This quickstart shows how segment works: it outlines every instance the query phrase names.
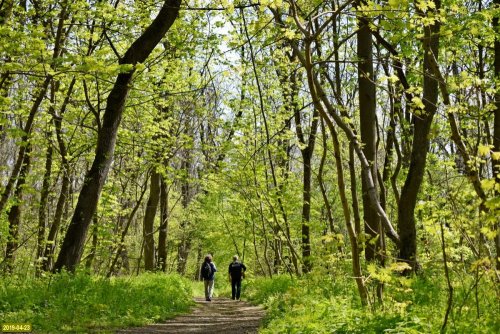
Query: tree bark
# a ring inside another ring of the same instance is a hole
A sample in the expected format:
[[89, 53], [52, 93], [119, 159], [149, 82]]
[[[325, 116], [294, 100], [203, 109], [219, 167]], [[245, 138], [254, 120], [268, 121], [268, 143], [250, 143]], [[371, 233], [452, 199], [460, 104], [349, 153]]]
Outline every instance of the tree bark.
[[168, 198], [168, 189], [164, 178], [162, 175], [160, 182], [160, 219], [161, 219], [159, 231], [158, 244], [158, 259], [157, 266], [161, 271], [166, 272], [167, 251], [166, 251], [168, 232], [169, 215]]
[[63, 219], [64, 210], [67, 204], [66, 201], [67, 200], [70, 187], [70, 167], [67, 158], [67, 149], [64, 141], [62, 129], [62, 120], [76, 81], [77, 79], [73, 78], [68, 88], [64, 102], [58, 116], [53, 110], [52, 121], [54, 125], [61, 160], [62, 176], [60, 193], [58, 199], [54, 216], [44, 248], [42, 266], [42, 270], [47, 271], [51, 271], [53, 264], [53, 258], [55, 250], [55, 243], [57, 235]]
[[[329, 119], [324, 119], [331, 133], [334, 150], [334, 155], [337, 174], [337, 179], [339, 194], [341, 201], [344, 218], [351, 246], [352, 266], [353, 274], [356, 282], [362, 305], [367, 306], [369, 302], [368, 294], [363, 277], [358, 241], [359, 234], [357, 234], [352, 222], [349, 206], [346, 193], [346, 189], [342, 164], [341, 155], [340, 144], [338, 139], [338, 135], [332, 123]], [[351, 154], [351, 161], [355, 157]]]
[[[112, 161], [118, 129], [128, 93], [130, 89], [130, 83], [134, 70], [127, 73], [120, 73], [108, 97], [102, 127], [99, 132], [95, 156], [93, 163], [85, 178], [71, 222], [64, 239], [60, 254], [55, 265], [54, 270], [58, 271], [65, 268], [73, 272], [80, 261], [88, 228], [96, 209], [100, 194], [105, 181]], [[129, 48], [119, 63], [136, 65], [137, 63], [144, 62], [154, 48], [163, 37], [177, 18], [181, 0], [166, 0], [157, 16], [144, 32]]]
[[47, 141], [47, 146], [45, 164], [45, 169], [42, 186], [40, 198], [40, 203], [38, 217], [38, 226], [37, 249], [37, 253], [35, 261], [36, 275], [39, 276], [41, 267], [43, 260], [43, 254], [45, 246], [45, 239], [47, 220], [46, 214], [48, 203], [49, 191], [52, 168], [53, 151], [52, 142], [50, 139], [51, 131], [47, 131], [46, 135]]
[[[13, 169], [10, 177], [0, 197], [0, 212], [2, 212], [6, 205], [11, 194], [13, 188], [21, 170], [26, 154], [27, 145], [21, 145], [19, 149], [18, 155]], [[50, 82], [52, 79], [50, 76], [45, 79], [40, 88], [37, 96], [32, 106], [26, 123], [23, 129], [23, 135], [21, 139], [21, 143], [27, 143], [29, 139], [34, 121], [39, 108], [44, 98], [48, 88]]]
[[[137, 212], [140, 207], [145, 194], [147, 189], [147, 178], [145, 182], [141, 189], [141, 194], [128, 218], [122, 231], [119, 243], [118, 243], [115, 256], [111, 264], [108, 272], [106, 277], [109, 277], [114, 274], [119, 270], [115, 269], [119, 258], [125, 254], [126, 254], [125, 243], [125, 239], [128, 232], [130, 226]], [[141, 250], [142, 253], [142, 247]]]
[[324, 124], [324, 120], [321, 120], [322, 145], [323, 147], [320, 163], [318, 170], [318, 182], [326, 209], [326, 214], [328, 221], [330, 233], [336, 233], [335, 224], [332, 211], [332, 206], [329, 201], [327, 194], [327, 191], [323, 177], [323, 172], [326, 159], [327, 155], [328, 146], [327, 145], [327, 135], [326, 130]]
[[93, 219], [92, 236], [92, 242], [90, 251], [86, 259], [85, 264], [85, 268], [90, 272], [92, 268], [96, 255], [99, 238], [98, 237], [98, 219], [97, 215], [94, 215]]
[[[500, 154], [500, 88], [497, 81], [500, 80], [500, 38], [498, 37], [500, 33], [499, 28], [499, 19], [497, 15], [493, 19], [493, 27], [495, 32], [494, 53], [494, 73], [496, 85], [495, 102], [494, 120], [493, 139], [493, 150], [498, 154]], [[500, 271], [500, 222], [497, 222], [496, 227], [496, 235], [495, 239], [496, 253], [496, 269]], [[492, 159], [492, 167], [497, 187], [500, 187], [500, 156], [499, 159]], [[494, 0], [493, 3], [496, 9], [500, 7], [500, 0]], [[500, 192], [497, 190], [497, 196], [499, 196]]]
[[[190, 224], [187, 218], [182, 218], [182, 220], [180, 223], [180, 229], [182, 234], [180, 242], [178, 246], [178, 255], [177, 272], [182, 275], [185, 275], [186, 271], [186, 267], [188, 258], [191, 248], [191, 237]], [[182, 180], [181, 189], [181, 194], [182, 198], [181, 201], [183, 209], [187, 211], [187, 209], [192, 198], [192, 192], [189, 180], [191, 173], [191, 164], [190, 160], [191, 158], [189, 152], [186, 152], [186, 156], [182, 162], [181, 169], [185, 171], [185, 179]]]
[[[378, 170], [377, 163], [377, 137], [376, 96], [376, 92], [373, 63], [373, 50], [372, 34], [367, 21], [358, 21], [357, 42], [357, 54], [359, 62], [358, 67], [359, 102], [360, 116], [360, 132], [363, 152], [370, 165], [371, 171], [373, 178], [373, 186], [376, 190], [378, 186], [376, 175]], [[377, 212], [371, 203], [369, 195], [370, 186], [368, 184], [366, 173], [361, 173], [364, 229], [366, 235], [370, 237], [365, 242], [365, 257], [367, 261], [374, 261], [380, 247], [380, 240], [373, 242], [379, 232], [380, 219]], [[361, 5], [365, 1], [358, 1], [357, 6]]]
[[[414, 213], [418, 195], [425, 171], [426, 159], [430, 144], [429, 135], [432, 121], [437, 109], [437, 103], [439, 90], [438, 81], [432, 68], [433, 58], [438, 60], [439, 36], [440, 25], [439, 21], [435, 21], [435, 23], [424, 27], [423, 54], [423, 99], [424, 109], [420, 112], [414, 112], [413, 119], [413, 142], [409, 170], [402, 191], [398, 211], [398, 216], [400, 241], [400, 247], [399, 258], [409, 263], [414, 272], [418, 268], [417, 258], [416, 225]], [[440, 7], [440, 0], [436, 2], [436, 9], [431, 11], [437, 13]]]
[[[23, 129], [23, 135], [21, 138], [21, 143], [27, 144], [30, 137], [35, 118], [42, 103], [49, 85], [52, 80], [52, 75], [47, 75], [41, 84], [28, 116], [26, 123]], [[26, 153], [26, 149], [27, 145], [21, 145], [18, 154], [15, 164], [10, 177], [0, 197], [0, 212], [2, 212], [11, 194], [14, 185], [21, 169]], [[64, 23], [67, 17], [68, 0], [66, 0], [63, 4], [59, 15], [56, 34], [52, 56], [52, 60], [59, 58], [63, 49], [62, 47], [65, 40]], [[7, 7], [11, 6], [10, 0], [5, 4]], [[54, 64], [52, 64], [50, 68], [54, 69]]]
[[[302, 211], [302, 223], [301, 227], [302, 237], [302, 258], [303, 264], [302, 269], [303, 273], [307, 273], [311, 271], [312, 267], [311, 256], [310, 225], [311, 199], [312, 165], [311, 165], [315, 144], [316, 135], [318, 127], [319, 113], [315, 107], [313, 111], [309, 137], [306, 141], [304, 134], [301, 114], [297, 105], [293, 101], [296, 97], [292, 95], [292, 105], [294, 105], [294, 115], [296, 126], [296, 131], [298, 139], [301, 145], [304, 145], [300, 149], [303, 161], [303, 188]], [[292, 92], [296, 93], [297, 89]]]
[[26, 155], [20, 171], [15, 190], [15, 203], [11, 207], [8, 213], [9, 231], [7, 240], [5, 256], [6, 268], [6, 272], [12, 273], [14, 268], [14, 252], [17, 250], [19, 242], [19, 228], [21, 224], [21, 216], [22, 212], [21, 208], [23, 200], [23, 188], [26, 182], [25, 181], [29, 169], [30, 161], [29, 153], [32, 147], [28, 144], [26, 148]]
[[153, 168], [150, 179], [150, 187], [149, 198], [147, 202], [146, 210], [143, 222], [143, 231], [144, 253], [144, 267], [146, 271], [155, 271], [155, 253], [154, 230], [154, 221], [157, 211], [160, 194], [160, 176], [158, 172]]

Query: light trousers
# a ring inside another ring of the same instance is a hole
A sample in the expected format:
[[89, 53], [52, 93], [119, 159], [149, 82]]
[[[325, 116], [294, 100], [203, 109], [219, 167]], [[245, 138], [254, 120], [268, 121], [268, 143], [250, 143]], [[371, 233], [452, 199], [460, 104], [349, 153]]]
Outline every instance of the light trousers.
[[214, 280], [204, 280], [205, 296], [205, 298], [209, 298], [211, 299], [213, 295], [214, 285]]

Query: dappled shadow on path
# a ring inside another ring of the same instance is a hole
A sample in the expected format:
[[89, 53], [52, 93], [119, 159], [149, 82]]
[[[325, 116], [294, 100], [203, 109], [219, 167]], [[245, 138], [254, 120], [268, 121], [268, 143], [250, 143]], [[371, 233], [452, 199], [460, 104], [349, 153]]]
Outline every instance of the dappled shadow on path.
[[208, 333], [231, 334], [250, 334], [257, 333], [261, 321], [264, 315], [264, 311], [261, 307], [255, 306], [243, 301], [235, 301], [225, 298], [214, 298], [210, 303], [201, 298], [195, 298], [196, 306], [190, 314], [179, 316], [164, 323], [147, 326], [121, 330], [117, 332], [121, 334], [130, 333], [162, 333], [166, 334], [181, 333]]

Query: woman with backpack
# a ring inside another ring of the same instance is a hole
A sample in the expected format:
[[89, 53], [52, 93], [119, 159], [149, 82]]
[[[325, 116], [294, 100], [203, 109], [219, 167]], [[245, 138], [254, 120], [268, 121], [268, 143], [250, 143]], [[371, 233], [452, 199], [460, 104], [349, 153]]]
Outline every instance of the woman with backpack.
[[212, 260], [212, 256], [209, 254], [205, 256], [204, 261], [201, 266], [200, 275], [204, 282], [204, 286], [205, 294], [206, 301], [211, 301], [213, 294], [215, 274], [217, 270], [215, 265]]

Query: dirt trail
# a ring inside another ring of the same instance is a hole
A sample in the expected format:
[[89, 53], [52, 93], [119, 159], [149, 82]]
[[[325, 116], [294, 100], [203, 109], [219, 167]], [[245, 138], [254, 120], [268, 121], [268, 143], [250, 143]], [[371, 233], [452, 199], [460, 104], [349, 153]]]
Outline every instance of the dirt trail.
[[189, 314], [179, 316], [164, 323], [147, 326], [128, 329], [118, 331], [119, 334], [132, 333], [163, 333], [167, 334], [182, 333], [208, 333], [231, 334], [253, 334], [258, 332], [258, 328], [264, 315], [264, 311], [261, 307], [255, 306], [243, 301], [235, 301], [225, 298], [214, 298], [210, 303], [201, 298], [195, 298], [196, 305], [193, 311]]

